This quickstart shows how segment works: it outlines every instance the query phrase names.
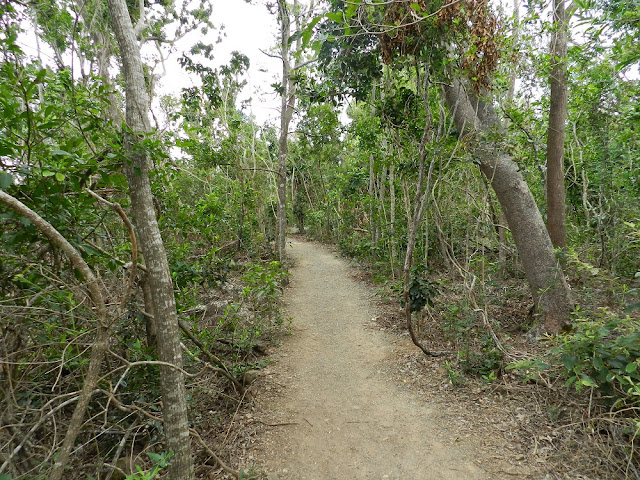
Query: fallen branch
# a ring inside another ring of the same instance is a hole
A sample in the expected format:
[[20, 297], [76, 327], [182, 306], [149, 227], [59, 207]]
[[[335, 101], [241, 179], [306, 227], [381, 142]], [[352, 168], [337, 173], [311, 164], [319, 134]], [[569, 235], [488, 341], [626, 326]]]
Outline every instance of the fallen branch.
[[189, 326], [184, 320], [180, 319], [179, 321], [179, 325], [181, 329], [189, 338], [192, 342], [198, 346], [201, 350], [213, 364], [217, 365], [217, 367], [209, 366], [208, 368], [216, 372], [221, 374], [231, 381], [241, 394], [245, 393], [245, 388], [240, 381], [239, 381], [231, 374], [222, 361], [214, 354], [209, 351], [199, 339], [193, 335]]
[[208, 455], [212, 457], [224, 471], [232, 475], [236, 478], [240, 478], [240, 472], [231, 468], [222, 461], [213, 450], [210, 449], [199, 434], [195, 429], [190, 428], [189, 430], [191, 435], [195, 437], [198, 442], [204, 448]]
[[[285, 426], [294, 425], [299, 425], [299, 422], [291, 422], [271, 423], [267, 423], [263, 421], [255, 419], [248, 422], [251, 423], [259, 423], [266, 426], [271, 427]], [[346, 422], [349, 423], [351, 422]]]

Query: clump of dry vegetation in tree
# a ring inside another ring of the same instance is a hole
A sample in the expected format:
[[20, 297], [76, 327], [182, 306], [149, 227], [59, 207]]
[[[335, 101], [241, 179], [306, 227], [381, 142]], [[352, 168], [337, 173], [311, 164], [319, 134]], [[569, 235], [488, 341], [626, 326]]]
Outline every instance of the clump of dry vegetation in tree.
[[500, 59], [500, 27], [497, 16], [493, 13], [486, 0], [457, 0], [444, 4], [434, 12], [430, 11], [424, 0], [417, 2], [404, 0], [391, 2], [385, 5], [383, 19], [384, 31], [378, 35], [381, 45], [382, 59], [385, 64], [390, 64], [395, 56], [420, 55], [422, 49], [433, 48], [434, 34], [443, 35], [435, 41], [443, 43], [436, 48], [447, 48], [447, 43], [457, 50], [461, 58], [461, 68], [466, 74], [476, 92], [486, 92], [490, 87]]

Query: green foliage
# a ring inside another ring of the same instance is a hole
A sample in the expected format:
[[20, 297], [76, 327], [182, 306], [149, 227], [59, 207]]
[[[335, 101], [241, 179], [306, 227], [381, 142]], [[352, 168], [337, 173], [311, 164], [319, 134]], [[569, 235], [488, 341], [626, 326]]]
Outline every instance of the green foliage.
[[591, 388], [600, 393], [600, 397], [611, 409], [632, 412], [640, 406], [640, 322], [628, 316], [621, 317], [604, 308], [591, 317], [579, 311], [573, 324], [573, 331], [552, 339], [553, 347], [547, 356], [539, 359], [516, 362], [506, 367], [521, 373], [525, 380], [544, 374], [564, 379], [566, 387], [573, 387], [579, 392], [585, 388]]
[[153, 466], [151, 470], [147, 472], [140, 467], [136, 465], [137, 473], [126, 476], [126, 480], [153, 480], [167, 468], [170, 463], [170, 459], [173, 455], [173, 453], [164, 453], [158, 454], [151, 452], [147, 453], [153, 464]]
[[434, 304], [434, 297], [437, 295], [438, 291], [434, 284], [427, 278], [427, 268], [422, 264], [412, 267], [411, 278], [409, 286], [409, 299], [411, 312], [419, 312], [426, 306], [432, 307]]
[[444, 317], [443, 330], [448, 340], [458, 343], [464, 343], [468, 341], [471, 335], [471, 331], [475, 325], [475, 316], [466, 303], [459, 304], [457, 303], [442, 306], [445, 310]]
[[454, 366], [451, 362], [445, 361], [443, 364], [443, 368], [444, 368], [449, 378], [449, 380], [453, 386], [461, 386], [465, 384], [466, 380], [463, 374], [456, 368]]
[[403, 85], [392, 92], [386, 94], [381, 101], [380, 110], [381, 117], [396, 128], [411, 129], [415, 139], [419, 141], [422, 130], [419, 120], [422, 115], [422, 99], [412, 90]]
[[[316, 82], [316, 87], [309, 93], [311, 98], [319, 102], [326, 102], [333, 99], [341, 101], [347, 98], [347, 94], [358, 100], [365, 100], [369, 94], [373, 82], [382, 75], [382, 68], [379, 60], [380, 50], [379, 43], [374, 35], [367, 35], [357, 27], [357, 19], [352, 18], [346, 19], [342, 12], [351, 9], [341, 0], [331, 2], [330, 13], [326, 14], [326, 19], [318, 24], [317, 37], [320, 45], [318, 53], [319, 64], [323, 74], [324, 82]], [[345, 35], [345, 19], [350, 33], [362, 33], [351, 35]]]
[[251, 303], [256, 312], [270, 321], [278, 312], [278, 302], [282, 289], [283, 280], [288, 276], [288, 273], [282, 269], [280, 262], [274, 261], [265, 264], [250, 264], [242, 277], [245, 287], [242, 292], [243, 298]]
[[490, 383], [496, 379], [498, 374], [503, 370], [504, 364], [503, 354], [496, 348], [490, 335], [486, 334], [481, 337], [481, 343], [479, 351], [467, 347], [460, 350], [458, 356], [462, 371], [467, 374], [476, 375], [480, 375], [485, 382]]
[[501, 351], [497, 349], [491, 335], [487, 333], [481, 333], [476, 325], [475, 313], [469, 307], [466, 302], [446, 305], [446, 311], [444, 315], [442, 328], [447, 339], [455, 343], [458, 351], [458, 360], [461, 372], [468, 375], [478, 375], [485, 381], [489, 383], [495, 380], [504, 367], [504, 359]]
[[640, 343], [640, 322], [629, 317], [621, 318], [603, 308], [594, 319], [579, 317], [574, 321], [574, 331], [570, 334], [560, 336], [557, 340], [557, 345], [552, 352], [561, 362], [563, 375], [566, 379], [566, 386], [573, 385], [579, 390], [585, 387], [592, 387], [598, 389], [605, 400], [617, 409], [640, 405]]

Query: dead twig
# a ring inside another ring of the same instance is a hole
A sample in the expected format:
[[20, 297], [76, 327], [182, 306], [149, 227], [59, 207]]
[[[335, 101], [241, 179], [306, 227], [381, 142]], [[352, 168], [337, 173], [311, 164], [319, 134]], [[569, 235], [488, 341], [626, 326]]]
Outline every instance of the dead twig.
[[212, 457], [224, 471], [232, 475], [236, 478], [240, 478], [240, 472], [230, 467], [224, 463], [216, 453], [207, 446], [205, 442], [200, 435], [195, 429], [190, 428], [189, 430], [191, 435], [197, 440], [200, 445], [204, 448], [208, 455]]
[[208, 357], [209, 361], [218, 366], [217, 367], [209, 366], [207, 367], [211, 370], [221, 374], [231, 381], [235, 387], [241, 394], [245, 394], [245, 388], [240, 381], [233, 376], [219, 357], [209, 351], [199, 339], [193, 335], [189, 326], [184, 320], [180, 319], [179, 321], [179, 325], [181, 329], [194, 344], [199, 347], [202, 352]]

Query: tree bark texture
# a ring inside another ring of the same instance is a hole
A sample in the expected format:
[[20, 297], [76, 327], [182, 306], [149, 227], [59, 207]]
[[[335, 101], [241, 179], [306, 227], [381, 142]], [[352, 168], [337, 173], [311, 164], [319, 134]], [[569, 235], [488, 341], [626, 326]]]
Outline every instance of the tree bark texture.
[[396, 223], [396, 202], [395, 179], [394, 163], [390, 163], [389, 168], [390, 201], [390, 265], [393, 279], [395, 280], [395, 268], [397, 256], [395, 229]]
[[[126, 99], [126, 121], [130, 131], [125, 134], [125, 143], [130, 163], [125, 168], [130, 190], [133, 216], [136, 222], [137, 232], [147, 269], [147, 280], [151, 292], [157, 337], [157, 352], [159, 360], [179, 367], [183, 365], [177, 312], [169, 267], [154, 208], [149, 175], [150, 161], [140, 144], [143, 136], [150, 130], [148, 115], [149, 104], [139, 47], [126, 5], [125, 0], [108, 0], [112, 24], [120, 51], [125, 81]], [[178, 369], [163, 365], [160, 369], [160, 373], [166, 446], [166, 451], [173, 453], [168, 477], [173, 480], [189, 480], [194, 478], [194, 474], [187, 415], [186, 393], [183, 373]]]
[[496, 194], [505, 216], [524, 266], [525, 273], [533, 295], [535, 310], [539, 319], [539, 327], [550, 333], [557, 333], [569, 324], [569, 315], [573, 307], [570, 291], [564, 277], [542, 217], [531, 192], [518, 166], [510, 156], [500, 150], [495, 139], [502, 135], [501, 127], [493, 106], [467, 91], [460, 80], [454, 79], [445, 89], [445, 98], [461, 136], [469, 137], [472, 141], [472, 152], [482, 172], [490, 182]]
[[278, 260], [283, 263], [286, 259], [286, 230], [287, 226], [286, 215], [286, 166], [288, 154], [288, 131], [294, 108], [295, 100], [295, 84], [292, 79], [289, 48], [291, 23], [290, 12], [286, 0], [278, 0], [278, 13], [280, 21], [281, 33], [282, 82], [281, 89], [281, 120], [279, 142], [279, 150], [277, 184], [278, 202], [276, 236], [276, 251]]
[[547, 228], [552, 242], [555, 247], [566, 247], [565, 193], [564, 176], [564, 155], [565, 127], [567, 116], [567, 67], [566, 58], [567, 54], [568, 20], [564, 0], [553, 0], [553, 27], [551, 43], [550, 108], [547, 141]]

